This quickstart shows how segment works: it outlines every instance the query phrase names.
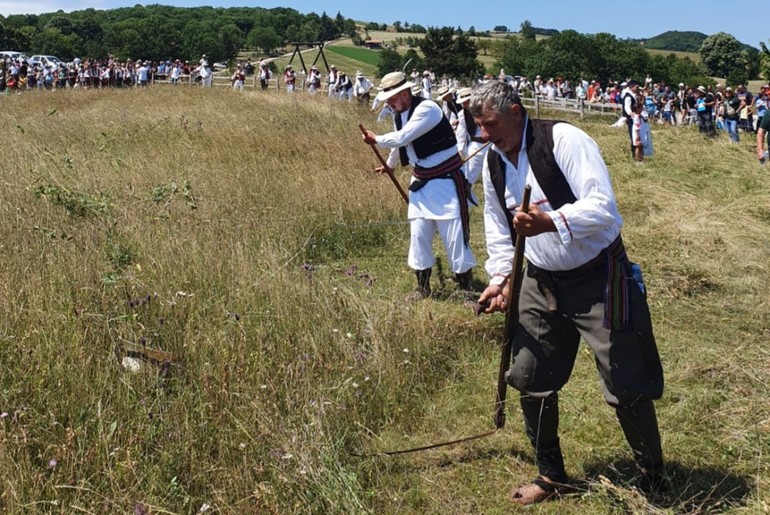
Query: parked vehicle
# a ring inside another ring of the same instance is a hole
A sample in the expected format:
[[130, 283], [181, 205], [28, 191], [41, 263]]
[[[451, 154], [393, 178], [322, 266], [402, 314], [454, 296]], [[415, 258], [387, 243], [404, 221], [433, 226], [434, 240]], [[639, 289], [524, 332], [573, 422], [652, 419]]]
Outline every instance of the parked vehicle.
[[24, 61], [29, 59], [25, 53], [18, 51], [6, 50], [8, 51], [0, 51], [0, 58], [4, 59], [17, 60], [20, 56]]
[[32, 65], [41, 65], [47, 68], [57, 67], [65, 63], [55, 56], [49, 55], [34, 55], [27, 61]]

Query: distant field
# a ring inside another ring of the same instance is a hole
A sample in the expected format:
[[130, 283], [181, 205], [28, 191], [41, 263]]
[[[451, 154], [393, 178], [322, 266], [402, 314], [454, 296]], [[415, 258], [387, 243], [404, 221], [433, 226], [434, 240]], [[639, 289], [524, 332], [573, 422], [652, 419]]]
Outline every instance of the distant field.
[[683, 58], [687, 57], [692, 61], [696, 63], [700, 63], [701, 59], [699, 53], [695, 52], [676, 51], [655, 49], [644, 49], [649, 53], [653, 55], [661, 55], [668, 56], [669, 54], [673, 54], [679, 58]]
[[379, 62], [379, 55], [377, 51], [359, 47], [336, 46], [327, 47], [327, 50], [336, 54], [368, 64], [376, 67]]

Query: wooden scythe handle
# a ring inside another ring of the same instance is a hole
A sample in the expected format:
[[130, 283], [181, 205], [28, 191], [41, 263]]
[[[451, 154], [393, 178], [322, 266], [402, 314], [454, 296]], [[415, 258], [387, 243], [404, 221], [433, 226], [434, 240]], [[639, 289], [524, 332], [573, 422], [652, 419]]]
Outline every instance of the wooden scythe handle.
[[[385, 172], [389, 177], [392, 182], [406, 203], [408, 204], [409, 201], [408, 196], [400, 184], [395, 177], [393, 171], [386, 163], [386, 162], [375, 145], [370, 145], [370, 146], [381, 164]], [[362, 133], [362, 134], [366, 135], [366, 130], [362, 124], [359, 124], [359, 127]]]

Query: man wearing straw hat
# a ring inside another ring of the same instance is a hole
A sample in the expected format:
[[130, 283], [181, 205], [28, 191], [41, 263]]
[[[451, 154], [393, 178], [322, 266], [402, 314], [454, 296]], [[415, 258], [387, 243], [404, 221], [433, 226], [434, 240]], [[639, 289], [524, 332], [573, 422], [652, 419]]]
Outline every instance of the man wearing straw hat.
[[[461, 171], [462, 161], [457, 151], [455, 134], [438, 104], [428, 99], [413, 96], [412, 89], [415, 85], [401, 72], [392, 72], [384, 76], [380, 84], [379, 100], [386, 102], [394, 114], [394, 132], [379, 135], [367, 130], [363, 139], [369, 144], [391, 149], [386, 165], [392, 171], [400, 161], [402, 166], [413, 166], [408, 206], [411, 234], [408, 263], [416, 274], [418, 287], [410, 297], [414, 300], [430, 296], [430, 278], [435, 259], [432, 249], [433, 237], [437, 231], [442, 238], [451, 268], [461, 289], [470, 290], [472, 268], [476, 263], [469, 245], [468, 203], [465, 179]], [[375, 170], [380, 173], [387, 171], [381, 166]]]
[[[467, 160], [464, 165], [464, 173], [469, 184], [474, 184], [481, 175], [483, 165], [486, 155], [486, 149], [481, 150], [487, 143], [481, 134], [481, 128], [477, 126], [472, 115], [468, 109], [472, 94], [472, 88], [461, 88], [457, 93], [457, 104], [460, 108], [458, 112], [458, 126], [455, 132], [458, 138], [458, 150]], [[460, 139], [464, 140], [461, 149]]]
[[460, 109], [456, 102], [455, 95], [455, 91], [447, 86], [441, 86], [437, 92], [436, 102], [442, 106], [442, 110], [445, 116], [453, 127], [456, 127], [458, 120], [458, 113]]
[[[551, 499], [564, 491], [568, 480], [559, 439], [559, 392], [570, 377], [582, 337], [593, 352], [606, 402], [613, 408], [640, 472], [641, 489], [652, 492], [664, 486], [662, 449], [653, 400], [662, 397], [663, 375], [640, 271], [628, 260], [620, 234], [622, 225], [608, 171], [598, 146], [585, 132], [567, 123], [530, 119], [516, 91], [509, 85], [495, 80], [474, 91], [469, 107], [484, 135], [493, 145], [484, 164], [485, 228], [489, 258], [485, 266], [492, 279], [478, 301], [490, 311], [506, 311], [514, 245], [519, 235], [527, 238], [524, 253], [528, 264], [520, 285], [517, 323], [512, 333], [513, 361], [505, 375], [506, 382], [521, 392], [520, 401], [526, 433], [534, 449], [538, 468], [538, 478], [512, 491], [511, 500], [519, 505], [529, 505]], [[531, 187], [531, 202], [528, 212], [518, 210], [526, 184]]]
[[369, 79], [365, 77], [361, 70], [357, 70], [353, 87], [353, 96], [358, 100], [359, 104], [368, 105], [370, 98], [370, 91], [373, 85]]

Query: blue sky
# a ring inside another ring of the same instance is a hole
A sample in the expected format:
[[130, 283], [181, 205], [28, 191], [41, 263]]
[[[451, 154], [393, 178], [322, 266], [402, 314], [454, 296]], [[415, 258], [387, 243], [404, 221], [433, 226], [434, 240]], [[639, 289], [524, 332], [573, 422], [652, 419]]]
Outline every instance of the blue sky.
[[[254, 7], [290, 7], [302, 13], [316, 12], [320, 14], [324, 11], [332, 17], [339, 11], [344, 17], [387, 24], [398, 21], [438, 27], [447, 26], [487, 30], [499, 24], [516, 31], [523, 20], [529, 20], [533, 26], [560, 30], [573, 29], [583, 33], [608, 32], [619, 37], [648, 38], [669, 30], [698, 31], [708, 35], [722, 31], [732, 34], [740, 41], [758, 48], [760, 41], [770, 42], [770, 25], [766, 16], [768, 10], [758, 8], [762, 3], [750, 2], [740, 6], [726, 7], [730, 2], [720, 3], [701, 2], [686, 4], [672, 0], [645, 0], [641, 2], [611, 2], [618, 6], [632, 5], [631, 13], [623, 12], [623, 7], [609, 8], [610, 2], [575, 0], [571, 1], [525, 2], [498, 0], [474, 0], [433, 2], [409, 0], [397, 0], [344, 2], [323, 0], [241, 2], [232, 0], [154, 0], [143, 5], [154, 3], [186, 7], [206, 5], [217, 7], [245, 6]], [[106, 9], [137, 5], [137, 0], [0, 0], [0, 15], [51, 12], [61, 9], [68, 12], [87, 8]]]

